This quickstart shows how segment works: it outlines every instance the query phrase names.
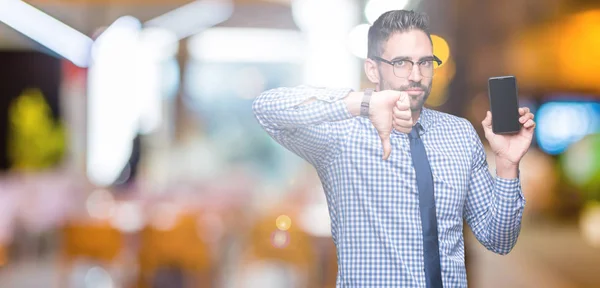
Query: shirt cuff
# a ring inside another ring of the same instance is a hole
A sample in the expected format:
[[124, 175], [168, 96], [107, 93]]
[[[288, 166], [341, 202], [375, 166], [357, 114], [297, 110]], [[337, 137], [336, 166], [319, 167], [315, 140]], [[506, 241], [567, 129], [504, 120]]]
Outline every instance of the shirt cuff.
[[311, 97], [314, 97], [319, 100], [325, 102], [330, 105], [323, 105], [323, 120], [331, 122], [340, 121], [348, 119], [353, 117], [344, 101], [340, 101], [353, 91], [352, 89], [344, 88], [338, 88], [334, 89], [316, 89]]
[[522, 192], [521, 186], [521, 182], [519, 177], [511, 179], [502, 178], [500, 177], [496, 177], [495, 188], [496, 195], [500, 198], [508, 200], [524, 199], [524, 196]]

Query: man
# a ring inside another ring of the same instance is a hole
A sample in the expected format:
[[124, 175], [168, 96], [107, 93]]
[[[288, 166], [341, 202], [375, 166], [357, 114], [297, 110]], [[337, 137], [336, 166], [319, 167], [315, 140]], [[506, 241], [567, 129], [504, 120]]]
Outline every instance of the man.
[[470, 122], [465, 119], [422, 107], [430, 92], [434, 68], [440, 61], [434, 56], [426, 15], [404, 10], [384, 13], [369, 30], [368, 57], [363, 67], [369, 80], [376, 85], [376, 91], [355, 92], [348, 89], [323, 89], [301, 86], [293, 88], [279, 88], [264, 92], [254, 101], [253, 108], [258, 121], [277, 142], [308, 161], [316, 168], [324, 188], [329, 207], [332, 235], [337, 248], [338, 266], [337, 287], [468, 287], [464, 258], [463, 219], [467, 222], [481, 244], [498, 254], [508, 254], [515, 244], [520, 230], [521, 218], [525, 203], [519, 179], [519, 163], [530, 145], [535, 125], [532, 115], [527, 108], [519, 108], [522, 130], [516, 135], [496, 135], [492, 132], [490, 111], [482, 123], [486, 137], [495, 155], [496, 180], [489, 172], [483, 145]]

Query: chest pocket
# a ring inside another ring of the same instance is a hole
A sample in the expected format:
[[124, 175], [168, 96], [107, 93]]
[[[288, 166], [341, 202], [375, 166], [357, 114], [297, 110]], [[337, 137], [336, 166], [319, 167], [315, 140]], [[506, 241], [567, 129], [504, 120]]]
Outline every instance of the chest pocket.
[[445, 149], [438, 146], [434, 147], [426, 144], [427, 155], [431, 166], [434, 181], [434, 185], [437, 210], [440, 212], [440, 216], [444, 218], [452, 218], [461, 217], [469, 182], [470, 158], [467, 152], [457, 147], [449, 147]]

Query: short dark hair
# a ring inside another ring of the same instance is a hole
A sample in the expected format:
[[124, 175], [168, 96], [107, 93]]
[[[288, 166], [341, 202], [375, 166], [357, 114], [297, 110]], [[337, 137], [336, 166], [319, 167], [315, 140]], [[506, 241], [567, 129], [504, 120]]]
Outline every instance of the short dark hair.
[[387, 11], [378, 18], [369, 29], [368, 34], [368, 58], [379, 57], [383, 54], [383, 47], [385, 43], [393, 33], [404, 32], [415, 29], [425, 32], [431, 41], [429, 29], [429, 21], [428, 17], [425, 13], [421, 13], [410, 10], [393, 10], [391, 11]]

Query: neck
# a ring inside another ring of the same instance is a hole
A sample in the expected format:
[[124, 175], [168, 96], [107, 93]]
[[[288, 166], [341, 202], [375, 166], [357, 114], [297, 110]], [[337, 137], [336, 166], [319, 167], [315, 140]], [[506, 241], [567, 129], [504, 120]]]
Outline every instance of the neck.
[[413, 125], [415, 125], [421, 114], [422, 110], [422, 108], [418, 110], [413, 110], [412, 113], [412, 118], [414, 122]]

